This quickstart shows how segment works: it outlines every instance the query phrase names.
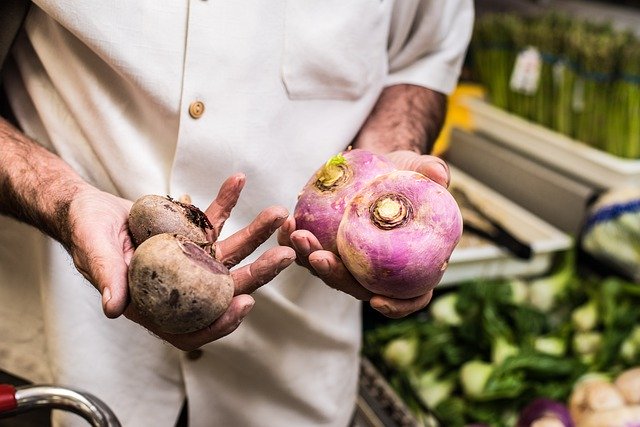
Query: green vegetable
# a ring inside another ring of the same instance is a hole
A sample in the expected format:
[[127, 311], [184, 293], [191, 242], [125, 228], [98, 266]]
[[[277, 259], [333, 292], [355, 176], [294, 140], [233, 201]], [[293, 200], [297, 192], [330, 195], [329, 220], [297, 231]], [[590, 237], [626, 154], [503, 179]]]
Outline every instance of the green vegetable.
[[535, 338], [534, 343], [534, 349], [539, 352], [544, 354], [561, 357], [565, 355], [567, 350], [566, 340], [559, 337], [549, 336]]
[[383, 358], [386, 363], [395, 369], [402, 370], [409, 368], [414, 362], [417, 356], [417, 352], [418, 344], [416, 338], [406, 338], [402, 337], [391, 340], [386, 346], [383, 352]]
[[435, 299], [435, 300], [430, 306], [430, 312], [434, 320], [452, 326], [461, 325], [462, 320], [456, 309], [456, 305], [458, 301], [458, 295], [455, 293], [449, 293]]
[[472, 360], [462, 365], [460, 372], [460, 378], [462, 389], [465, 395], [473, 399], [478, 399], [482, 397], [487, 383], [494, 370], [494, 366], [490, 363], [477, 360]]
[[[424, 313], [401, 320], [395, 320], [365, 331], [363, 351], [365, 355], [378, 365], [393, 387], [419, 417], [429, 418], [426, 413], [433, 414], [442, 426], [461, 427], [473, 423], [484, 423], [493, 427], [512, 427], [520, 410], [539, 396], [566, 402], [576, 382], [582, 377], [600, 373], [612, 378], [625, 369], [640, 363], [640, 286], [614, 277], [602, 277], [578, 274], [575, 264], [575, 253], [570, 251], [559, 257], [557, 265], [546, 276], [533, 279], [476, 280], [460, 284], [434, 297], [433, 305], [442, 297], [447, 297], [445, 314], [453, 311], [459, 319], [452, 322], [435, 320], [432, 307]], [[384, 361], [389, 344], [398, 339], [408, 340], [398, 349], [412, 348], [407, 342], [416, 342], [415, 355], [389, 364]], [[552, 303], [542, 307], [544, 311], [532, 304], [531, 291], [535, 284], [552, 295]], [[593, 306], [597, 306], [597, 321], [593, 320]]]
[[[477, 19], [471, 45], [472, 66], [477, 78], [486, 88], [488, 101], [496, 106], [594, 147], [624, 158], [640, 159], [640, 88], [640, 41], [634, 33], [617, 30], [608, 22], [595, 24], [590, 21], [551, 12], [525, 17], [513, 13], [485, 14]], [[530, 90], [510, 85], [519, 53], [526, 52], [537, 52], [539, 73], [536, 84]]]
[[579, 332], [574, 335], [572, 345], [575, 353], [581, 356], [588, 356], [593, 355], [598, 352], [601, 347], [603, 338], [602, 334], [599, 332], [595, 332], [590, 331], [586, 332]]
[[435, 368], [417, 375], [410, 375], [410, 379], [418, 395], [426, 405], [433, 408], [449, 397], [450, 397], [456, 386], [456, 381], [454, 377], [442, 378], [442, 368]]
[[555, 307], [559, 299], [566, 295], [569, 286], [574, 276], [574, 253], [570, 251], [565, 254], [560, 267], [556, 272], [549, 276], [544, 277], [531, 281], [529, 285], [529, 303], [542, 312], [548, 312]]
[[585, 304], [574, 309], [571, 315], [571, 320], [573, 325], [577, 331], [582, 332], [589, 331], [595, 328], [597, 324], [598, 320], [598, 309], [597, 305], [595, 301], [590, 301]]
[[513, 279], [508, 281], [508, 285], [510, 290], [511, 295], [510, 302], [516, 305], [520, 305], [524, 304], [527, 300], [528, 296], [528, 287], [527, 283], [523, 280], [519, 279]]
[[511, 343], [504, 338], [500, 337], [494, 340], [492, 348], [491, 360], [493, 364], [498, 365], [502, 363], [506, 358], [516, 355], [519, 351], [519, 347]]

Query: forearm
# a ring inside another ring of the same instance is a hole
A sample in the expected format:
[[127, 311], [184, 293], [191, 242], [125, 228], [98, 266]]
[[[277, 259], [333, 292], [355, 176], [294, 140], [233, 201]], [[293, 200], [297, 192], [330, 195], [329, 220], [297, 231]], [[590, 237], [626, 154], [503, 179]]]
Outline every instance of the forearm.
[[27, 137], [0, 117], [0, 214], [8, 215], [34, 226], [59, 241], [67, 247], [70, 243], [69, 206], [74, 197], [80, 189], [88, 185], [67, 163]]
[[367, 149], [371, 151], [383, 153], [400, 150], [409, 150], [421, 154], [430, 153], [443, 125], [446, 113], [447, 98], [444, 94], [419, 86], [403, 84], [388, 87], [384, 89], [372, 111], [362, 127], [354, 142], [354, 147]]

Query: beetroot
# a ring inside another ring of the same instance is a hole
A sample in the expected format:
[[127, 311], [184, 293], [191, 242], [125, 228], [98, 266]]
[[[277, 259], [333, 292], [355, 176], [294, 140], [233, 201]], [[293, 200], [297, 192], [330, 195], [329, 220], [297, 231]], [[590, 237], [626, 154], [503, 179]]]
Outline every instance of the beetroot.
[[228, 269], [200, 246], [183, 236], [177, 234], [161, 233], [146, 239], [135, 251], [128, 269], [129, 290], [132, 302], [143, 316], [154, 323], [162, 331], [175, 334], [191, 332], [205, 327], [210, 324], [226, 311], [234, 294], [234, 283]]
[[166, 233], [180, 234], [197, 243], [208, 243], [207, 229], [213, 228], [203, 211], [193, 205], [180, 202], [171, 198], [152, 194], [143, 196], [136, 200], [130, 211], [128, 224], [135, 246], [139, 246], [147, 239], [157, 234]]
[[297, 229], [309, 230], [319, 241], [323, 248], [338, 254], [335, 237], [346, 206], [354, 194], [368, 182], [377, 176], [395, 170], [393, 164], [384, 157], [361, 149], [351, 149], [334, 156], [312, 176], [303, 189], [299, 196], [294, 212]]
[[419, 173], [408, 171], [394, 171], [373, 179], [353, 197], [346, 208], [337, 233], [337, 248], [344, 264], [362, 286], [377, 294], [403, 299], [417, 297], [429, 291], [439, 283], [447, 266], [449, 258], [462, 234], [462, 217], [457, 204], [452, 196], [445, 188]]

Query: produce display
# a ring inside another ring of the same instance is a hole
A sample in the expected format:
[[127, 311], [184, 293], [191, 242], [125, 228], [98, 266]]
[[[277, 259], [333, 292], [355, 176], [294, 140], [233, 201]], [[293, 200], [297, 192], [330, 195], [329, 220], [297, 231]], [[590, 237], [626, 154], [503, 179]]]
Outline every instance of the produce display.
[[351, 149], [332, 158], [312, 176], [301, 192], [294, 211], [297, 227], [310, 231], [317, 236], [323, 246], [339, 255], [347, 268], [362, 286], [375, 293], [401, 299], [412, 298], [423, 294], [435, 287], [444, 274], [450, 257], [462, 234], [462, 216], [454, 198], [445, 188], [417, 172], [396, 170], [385, 158], [361, 149]]
[[489, 103], [596, 148], [624, 158], [640, 159], [640, 40], [632, 33], [614, 29], [612, 25], [594, 23], [553, 13], [527, 17], [509, 13], [484, 15], [477, 19], [471, 46], [473, 65], [477, 79], [486, 87]]
[[129, 290], [132, 302], [141, 314], [167, 333], [188, 333], [202, 328], [212, 323], [228, 308], [234, 293], [234, 283], [229, 271], [224, 265], [212, 256], [212, 243], [208, 238], [207, 230], [212, 228], [205, 214], [193, 205], [177, 201], [167, 197], [148, 195], [137, 200], [131, 208], [128, 225], [136, 247], [128, 269]]
[[[640, 288], [617, 277], [601, 277], [577, 270], [574, 250], [562, 255], [553, 271], [546, 276], [529, 279], [475, 280], [437, 291], [434, 299], [424, 312], [399, 321], [377, 320], [365, 328], [363, 352], [380, 370], [418, 419], [427, 420], [429, 413], [446, 427], [474, 425], [502, 426], [531, 425], [533, 419], [552, 415], [555, 425], [568, 426], [567, 411], [571, 412], [571, 421], [577, 425], [624, 426], [611, 417], [612, 424], [588, 424], [589, 414], [624, 407], [625, 413], [633, 412], [640, 393], [636, 392], [631, 400], [624, 396], [605, 407], [588, 407], [584, 402], [578, 404], [574, 393], [581, 393], [581, 386], [596, 378], [605, 383], [621, 383], [626, 377], [620, 374], [640, 364], [640, 309]], [[575, 411], [575, 407], [586, 413], [584, 420]], [[640, 423], [640, 416], [633, 421]]]

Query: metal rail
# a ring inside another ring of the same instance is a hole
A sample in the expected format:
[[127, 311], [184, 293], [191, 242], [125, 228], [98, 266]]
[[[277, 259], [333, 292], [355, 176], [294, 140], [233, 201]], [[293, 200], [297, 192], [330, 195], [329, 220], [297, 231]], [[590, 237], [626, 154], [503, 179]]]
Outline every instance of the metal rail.
[[88, 393], [57, 386], [41, 385], [14, 387], [10, 385], [0, 385], [0, 418], [11, 416], [39, 408], [59, 409], [75, 413], [83, 418], [95, 427], [122, 427], [115, 415], [107, 405], [96, 397]]

